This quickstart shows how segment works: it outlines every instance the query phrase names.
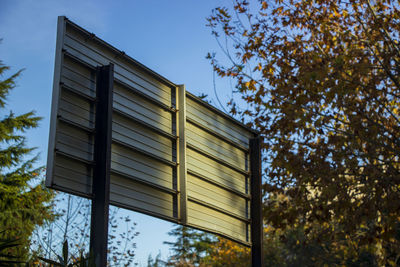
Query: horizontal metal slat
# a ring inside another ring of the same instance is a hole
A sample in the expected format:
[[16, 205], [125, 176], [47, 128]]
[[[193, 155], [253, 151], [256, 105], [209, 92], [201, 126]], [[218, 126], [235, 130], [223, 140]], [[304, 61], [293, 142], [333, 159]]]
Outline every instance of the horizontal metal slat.
[[96, 98], [81, 92], [76, 89], [69, 86], [62, 82], [60, 82], [60, 87], [63, 89], [67, 90], [72, 93], [89, 101], [94, 102], [96, 101]]
[[219, 212], [224, 213], [224, 214], [245, 222], [250, 224], [251, 220], [242, 216], [240, 216], [229, 211], [221, 208], [217, 206], [211, 204], [196, 198], [188, 196], [188, 200], [196, 203], [201, 205]]
[[173, 167], [177, 167], [177, 163], [172, 161], [167, 160], [158, 156], [148, 152], [142, 149], [138, 148], [126, 143], [119, 140], [113, 139], [112, 142], [128, 148], [135, 151], [140, 153], [155, 160], [163, 162], [163, 163]]
[[247, 241], [245, 241], [241, 239], [235, 238], [232, 236], [227, 235], [225, 232], [220, 231], [208, 228], [209, 227], [201, 226], [196, 224], [190, 223], [188, 223], [187, 226], [191, 227], [191, 228], [215, 234], [221, 236], [225, 239], [231, 240], [231, 241], [239, 243], [249, 248], [251, 248], [251, 243]]
[[[248, 153], [249, 149], [240, 144], [228, 139], [224, 136], [217, 132], [211, 129], [203, 124], [201, 124], [194, 120], [188, 117], [187, 120], [190, 123], [213, 135], [227, 143], [228, 143]], [[144, 94], [131, 86], [122, 81], [115, 79], [115, 81], [123, 86], [128, 88], [134, 91], [143, 97], [166, 110], [172, 112], [176, 112], [176, 108], [170, 107], [163, 103], [155, 99], [148, 96], [148, 95]], [[96, 67], [78, 58], [67, 51], [66, 50], [65, 54], [84, 65], [94, 70], [96, 69]], [[192, 99], [199, 103], [204, 104], [203, 102], [196, 97], [188, 93], [187, 95]], [[231, 119], [237, 123], [241, 124], [232, 118], [231, 118], [225, 114], [223, 115], [228, 117], [227, 118]], [[249, 128], [246, 126], [247, 130]]]
[[216, 113], [209, 110], [204, 106], [193, 100], [188, 98], [186, 104], [187, 117], [191, 118], [201, 124], [203, 124], [210, 128], [219, 133], [227, 139], [232, 139], [230, 140], [243, 146], [248, 147], [249, 145], [249, 139], [255, 135], [252, 133], [233, 123], [222, 116], [220, 116]]
[[93, 145], [88, 142], [83, 142], [80, 140], [64, 133], [58, 133], [56, 147], [59, 151], [73, 155], [79, 158], [82, 158], [88, 160], [92, 160], [93, 158]]
[[72, 126], [85, 131], [89, 133], [95, 133], [95, 129], [94, 128], [90, 128], [85, 126], [72, 121], [66, 118], [61, 115], [58, 115], [57, 117], [59, 120]]
[[116, 170], [115, 169], [111, 169], [110, 172], [116, 174], [120, 176], [127, 177], [137, 182], [148, 186], [170, 194], [176, 194], [180, 192], [177, 190], [165, 187], [136, 177], [130, 175]]
[[[174, 212], [174, 208], [172, 204], [174, 196], [159, 191], [152, 188], [143, 189], [147, 186], [145, 186], [137, 183], [135, 184], [138, 190], [130, 190], [123, 186], [119, 186], [115, 184], [111, 183], [110, 187], [112, 191], [110, 193], [110, 197], [115, 203], [119, 203], [127, 205], [133, 208], [141, 208], [164, 216], [173, 217]], [[167, 195], [167, 199], [163, 198], [159, 198], [160, 195]], [[149, 192], [145, 192], [148, 190]], [[149, 193], [153, 193], [150, 195]]]
[[71, 53], [66, 49], [64, 48], [62, 51], [65, 57], [66, 56], [72, 59], [77, 62], [94, 71], [96, 70], [96, 66], [92, 65], [89, 63], [83, 60], [78, 57], [77, 57]]
[[211, 134], [225, 142], [231, 145], [244, 151], [244, 152], [248, 152], [250, 150], [244, 146], [229, 139], [217, 132], [211, 129], [203, 124], [201, 124], [194, 120], [188, 117], [187, 116], [186, 121], [205, 131]]
[[188, 174], [187, 181], [187, 195], [191, 197], [205, 201], [205, 202], [219, 207], [230, 212], [249, 219], [249, 212], [248, 203], [249, 201], [245, 198], [236, 194], [221, 188], [193, 175]]
[[73, 94], [66, 90], [62, 90], [62, 96], [59, 102], [59, 108], [57, 113], [64, 118], [82, 126], [90, 128], [94, 128], [94, 116], [95, 116], [93, 108], [89, 102], [84, 99]]
[[140, 96], [162, 108], [167, 111], [175, 113], [177, 110], [174, 108], [169, 106], [162, 102], [157, 100], [158, 99], [153, 98], [146, 94], [145, 94], [137, 89], [126, 83], [116, 78], [115, 77], [114, 81], [122, 86], [131, 90], [136, 94]]
[[[136, 94], [142, 97], [167, 111], [174, 113], [178, 111], [174, 108], [169, 106], [162, 102], [157, 100], [158, 99], [153, 98], [128, 84], [116, 78], [115, 77], [114, 82], [115, 82], [126, 88], [127, 88], [132, 91]], [[96, 67], [78, 58], [70, 53], [69, 54], [66, 50], [65, 55], [89, 68], [92, 70], [96, 70]], [[87, 95], [77, 91], [78, 90], [73, 90], [81, 96], [86, 97]], [[89, 101], [94, 99], [89, 97]]]
[[54, 180], [52, 186], [62, 187], [68, 191], [66, 192], [80, 192], [80, 194], [91, 194], [91, 176], [92, 172], [91, 170], [91, 166], [84, 163], [56, 153], [55, 158], [55, 164], [53, 170], [53, 175], [58, 178]]
[[57, 149], [55, 149], [55, 153], [62, 156], [66, 157], [70, 159], [72, 159], [79, 162], [84, 163], [88, 165], [93, 166], [96, 164], [94, 163], [96, 162], [85, 159], [81, 158], [75, 156], [61, 151]]
[[114, 206], [131, 210], [148, 215], [154, 217], [168, 221], [174, 223], [179, 223], [179, 219], [177, 218], [166, 216], [165, 215], [150, 211], [139, 207], [135, 207], [114, 201], [111, 198], [110, 200], [110, 204], [114, 205]]
[[229, 144], [207, 132], [189, 123], [186, 123], [186, 129], [185, 134], [187, 142], [203, 150], [208, 152], [225, 161], [230, 163], [243, 170], [248, 170], [248, 161], [249, 157], [248, 153]]
[[96, 85], [95, 76], [95, 71], [90, 68], [89, 68], [82, 64], [67, 56], [64, 56], [64, 60], [63, 69], [61, 75], [71, 80], [75, 81], [83, 87], [85, 87], [90, 90], [95, 90], [95, 83]]
[[178, 137], [171, 134], [151, 125], [128, 114], [122, 111], [115, 108], [112, 110], [120, 115], [132, 120], [140, 124], [145, 127], [154, 131], [160, 134], [173, 140], [176, 140]]
[[117, 59], [119, 54], [115, 55], [110, 50], [104, 50], [104, 47], [90, 39], [84, 39], [79, 33], [70, 31], [68, 29], [64, 38], [65, 47], [71, 54], [80, 53], [82, 57], [86, 57], [88, 61], [96, 62], [100, 65], [104, 65], [110, 63], [114, 63], [114, 77], [120, 80], [123, 79], [130, 83], [136, 84], [143, 88], [147, 93], [155, 98], [157, 98], [161, 101], [165, 101], [166, 103], [170, 103], [171, 87], [161, 82], [149, 75], [144, 75], [143, 70], [136, 67], [127, 66], [125, 62]]
[[[115, 53], [115, 52], [108, 49], [104, 45], [97, 42], [92, 38], [87, 38], [76, 31], [70, 30], [67, 26], [64, 43], [69, 46], [69, 47], [78, 51], [82, 51], [88, 57], [99, 62], [110, 62], [115, 64], [117, 74], [125, 77], [130, 76], [135, 76], [134, 81], [145, 88], [157, 88], [156, 90], [166, 91], [170, 90], [171, 86], [162, 81], [158, 80], [154, 74], [147, 74], [142, 66], [133, 65], [132, 62], [125, 60], [123, 56], [124, 54], [120, 52]], [[152, 89], [148, 91], [153, 91]]]
[[158, 106], [136, 94], [132, 91], [116, 83], [114, 87], [114, 91], [113, 96], [114, 99], [113, 104], [113, 108], [124, 112], [140, 120], [156, 127], [166, 132], [171, 133], [173, 132], [173, 124], [172, 120], [174, 114]]
[[138, 67], [139, 68], [144, 70], [148, 75], [155, 76], [158, 80], [171, 86], [176, 87], [176, 85], [164, 77], [145, 66], [120, 50], [111, 45], [97, 37], [95, 34], [89, 32], [78, 25], [71, 21], [67, 18], [65, 18], [68, 24], [78, 31], [85, 35], [89, 38], [93, 39], [97, 42], [106, 47], [115, 53], [119, 55], [133, 65]]
[[244, 193], [248, 192], [246, 188], [247, 188], [247, 182], [248, 178], [244, 175], [211, 159], [204, 155], [192, 149], [186, 149], [187, 153], [187, 169], [201, 174], [207, 177], [225, 185], [226, 186], [234, 189]]
[[255, 134], [258, 134], [259, 132], [246, 125], [239, 121], [229, 115], [206, 102], [205, 101], [189, 92], [186, 92], [186, 96], [203, 106], [215, 113], [227, 119], [238, 126], [239, 126], [242, 128]]
[[250, 174], [249, 172], [241, 169], [232, 164], [221, 159], [208, 152], [201, 149], [189, 143], [187, 143], [187, 147], [209, 158], [234, 170], [244, 175], [249, 176]]
[[205, 227], [209, 230], [207, 231], [224, 233], [224, 235], [237, 240], [242, 243], [249, 243], [249, 223], [232, 217], [230, 216], [192, 201], [188, 201], [188, 225], [198, 227]]
[[246, 199], [247, 200], [251, 200], [251, 196], [248, 194], [246, 194], [232, 188], [228, 187], [225, 185], [209, 178], [199, 173], [189, 169], [187, 171], [188, 175], [189, 174], [197, 177], [203, 180], [219, 187], [223, 189], [238, 195]]
[[113, 115], [112, 131], [112, 135], [114, 139], [119, 140], [126, 143], [168, 160], [177, 161], [175, 160], [176, 154], [175, 156], [176, 149], [174, 141], [151, 130], [138, 124], [131, 120], [119, 115], [115, 112]]
[[64, 58], [62, 67], [61, 78], [60, 82], [67, 84], [72, 87], [76, 88], [86, 94], [91, 96], [95, 96], [96, 92], [95, 70], [86, 66], [86, 65], [64, 54]]
[[174, 167], [173, 167], [162, 162], [149, 157], [127, 147], [114, 143], [112, 143], [111, 166], [112, 169], [117, 170], [123, 173], [158, 184], [165, 187], [171, 188], [175, 188], [174, 179]]

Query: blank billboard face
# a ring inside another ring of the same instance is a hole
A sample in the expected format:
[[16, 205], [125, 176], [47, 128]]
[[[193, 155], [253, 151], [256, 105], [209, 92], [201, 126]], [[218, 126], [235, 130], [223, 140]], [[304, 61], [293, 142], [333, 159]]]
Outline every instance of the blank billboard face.
[[46, 182], [49, 187], [69, 193], [91, 198], [93, 181], [95, 118], [96, 112], [96, 67], [113, 63], [114, 67], [111, 164], [110, 181], [110, 200], [111, 204], [222, 235], [247, 245], [250, 245], [249, 228], [250, 209], [249, 152], [249, 138], [254, 137], [255, 133], [194, 96], [185, 92], [184, 87], [176, 85], [65, 18], [59, 17], [57, 40], [47, 174]]

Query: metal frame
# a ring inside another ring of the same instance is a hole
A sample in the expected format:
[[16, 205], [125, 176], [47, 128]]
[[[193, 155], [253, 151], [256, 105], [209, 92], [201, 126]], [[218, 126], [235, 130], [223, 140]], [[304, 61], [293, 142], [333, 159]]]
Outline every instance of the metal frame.
[[[46, 178], [46, 186], [51, 187], [53, 186], [53, 161], [55, 153], [56, 134], [58, 110], [59, 104], [59, 98], [60, 90], [53, 90], [52, 97], [51, 113], [50, 124], [50, 128], [48, 150], [48, 158], [46, 172], [46, 177], [51, 177], [50, 179]], [[64, 41], [64, 37], [66, 25], [65, 17], [58, 17], [57, 30], [57, 36], [55, 56], [55, 61], [53, 83], [53, 88], [57, 88], [60, 84], [61, 76], [61, 70], [63, 63], [63, 55], [62, 48]]]
[[[173, 188], [166, 188], [148, 181], [141, 180], [135, 177], [135, 182], [143, 184], [173, 196], [173, 213], [172, 217], [135, 207], [125, 207], [123, 203], [115, 202], [117, 206], [128, 208], [166, 220], [208, 231], [226, 237], [224, 233], [211, 229], [205, 229], [200, 226], [188, 224], [187, 206], [189, 201], [212, 209], [240, 220], [246, 223], [246, 242], [229, 237], [227, 238], [252, 247], [252, 266], [262, 266], [262, 240], [263, 236], [261, 182], [261, 146], [259, 133], [243, 124], [197, 97], [187, 92], [184, 85], [176, 85], [95, 36], [64, 17], [58, 17], [58, 28], [52, 106], [47, 175], [46, 186], [84, 196], [93, 198], [90, 248], [93, 253], [97, 266], [106, 266], [107, 253], [108, 209], [110, 201], [110, 173], [119, 175], [118, 171], [111, 170], [111, 143], [119, 144], [131, 150], [139, 151], [143, 155], [156, 160], [173, 168]], [[112, 138], [112, 112], [133, 121], [158, 134], [171, 140], [175, 151], [171, 160], [163, 159], [156, 155]], [[112, 106], [113, 88], [114, 83], [128, 89], [137, 95], [168, 112], [172, 113], [172, 133], [167, 132]], [[225, 209], [220, 208], [188, 195], [186, 188], [188, 174], [226, 190], [245, 199], [246, 203], [246, 217], [236, 215]], [[54, 183], [52, 166], [55, 154], [87, 164], [93, 172], [92, 194], [85, 195]], [[241, 192], [188, 169], [186, 162], [186, 153], [188, 149], [208, 158], [244, 176], [246, 188], [245, 192]], [[219, 158], [205, 150], [192, 144], [186, 138], [185, 128], [187, 123], [198, 128], [211, 135], [244, 152], [246, 156], [245, 168], [241, 169], [227, 160]], [[65, 152], [55, 150], [57, 135], [56, 127], [59, 122], [75, 127], [95, 136], [93, 160], [86, 160]], [[144, 93], [121, 80], [118, 71], [119, 64], [114, 58], [122, 59], [123, 65], [137, 67], [146, 75], [150, 75], [158, 81], [165, 83], [171, 90], [171, 102], [166, 104]], [[76, 95], [96, 104], [95, 129], [80, 125], [58, 115], [59, 100], [61, 88]], [[245, 139], [254, 136], [247, 148], [247, 140], [243, 143], [225, 137], [223, 133], [219, 133], [210, 126], [199, 122], [186, 116], [186, 101], [193, 100], [216, 116], [220, 116], [237, 126], [247, 130]], [[96, 72], [96, 98], [92, 87], [89, 95], [78, 91], [65, 84], [61, 84], [61, 71], [65, 56], [79, 63]], [[63, 46], [66, 29], [77, 31], [88, 39], [115, 53], [115, 58], [108, 56], [107, 62], [89, 61]], [[99, 67], [95, 65], [107, 64], [113, 61], [116, 65], [116, 77], [114, 80], [113, 65]], [[249, 243], [249, 226], [251, 230], [251, 243]], [[128, 176], [121, 173], [120, 176]]]

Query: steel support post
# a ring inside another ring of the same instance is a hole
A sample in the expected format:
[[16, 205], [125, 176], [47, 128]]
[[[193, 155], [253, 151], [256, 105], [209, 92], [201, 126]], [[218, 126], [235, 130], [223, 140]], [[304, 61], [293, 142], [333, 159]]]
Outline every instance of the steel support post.
[[253, 139], [250, 139], [250, 169], [251, 175], [250, 179], [251, 187], [251, 238], [252, 245], [251, 247], [252, 267], [260, 267], [264, 266], [263, 257], [263, 229], [262, 210], [261, 175], [261, 141], [259, 136]]
[[108, 224], [109, 216], [109, 202], [110, 180], [111, 156], [112, 129], [112, 115], [114, 64], [97, 67], [96, 76], [96, 115], [95, 120], [94, 165], [93, 173], [92, 194], [91, 226], [90, 239], [90, 254], [94, 261], [96, 267], [106, 267], [107, 263]]

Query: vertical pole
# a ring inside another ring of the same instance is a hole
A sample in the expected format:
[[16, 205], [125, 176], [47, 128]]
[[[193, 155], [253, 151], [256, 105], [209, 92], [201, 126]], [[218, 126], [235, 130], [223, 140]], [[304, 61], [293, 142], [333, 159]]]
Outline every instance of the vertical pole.
[[262, 212], [261, 175], [261, 143], [260, 138], [258, 135], [255, 139], [250, 139], [250, 169], [251, 175], [250, 179], [251, 183], [251, 237], [252, 245], [251, 249], [252, 265], [254, 267], [260, 267], [264, 266], [263, 257], [263, 227]]
[[186, 94], [185, 85], [178, 85], [178, 100], [179, 98], [178, 106], [179, 112], [178, 110], [179, 118], [178, 124], [179, 126], [179, 138], [178, 140], [179, 144], [178, 148], [179, 154], [179, 169], [178, 173], [179, 177], [179, 205], [180, 209], [179, 218], [182, 225], [187, 225], [187, 197], [186, 188], [187, 184], [186, 179], [186, 141], [185, 137], [186, 137], [185, 131], [186, 127]]
[[92, 195], [93, 194], [91, 216], [90, 249], [91, 256], [93, 259], [96, 267], [106, 267], [107, 263], [108, 224], [109, 214], [109, 201], [110, 179], [111, 158], [112, 124], [113, 81], [113, 73], [114, 67], [112, 63], [108, 65], [97, 67], [96, 78], [96, 96], [97, 102], [96, 107], [95, 130], [94, 157], [95, 166], [93, 172]]

